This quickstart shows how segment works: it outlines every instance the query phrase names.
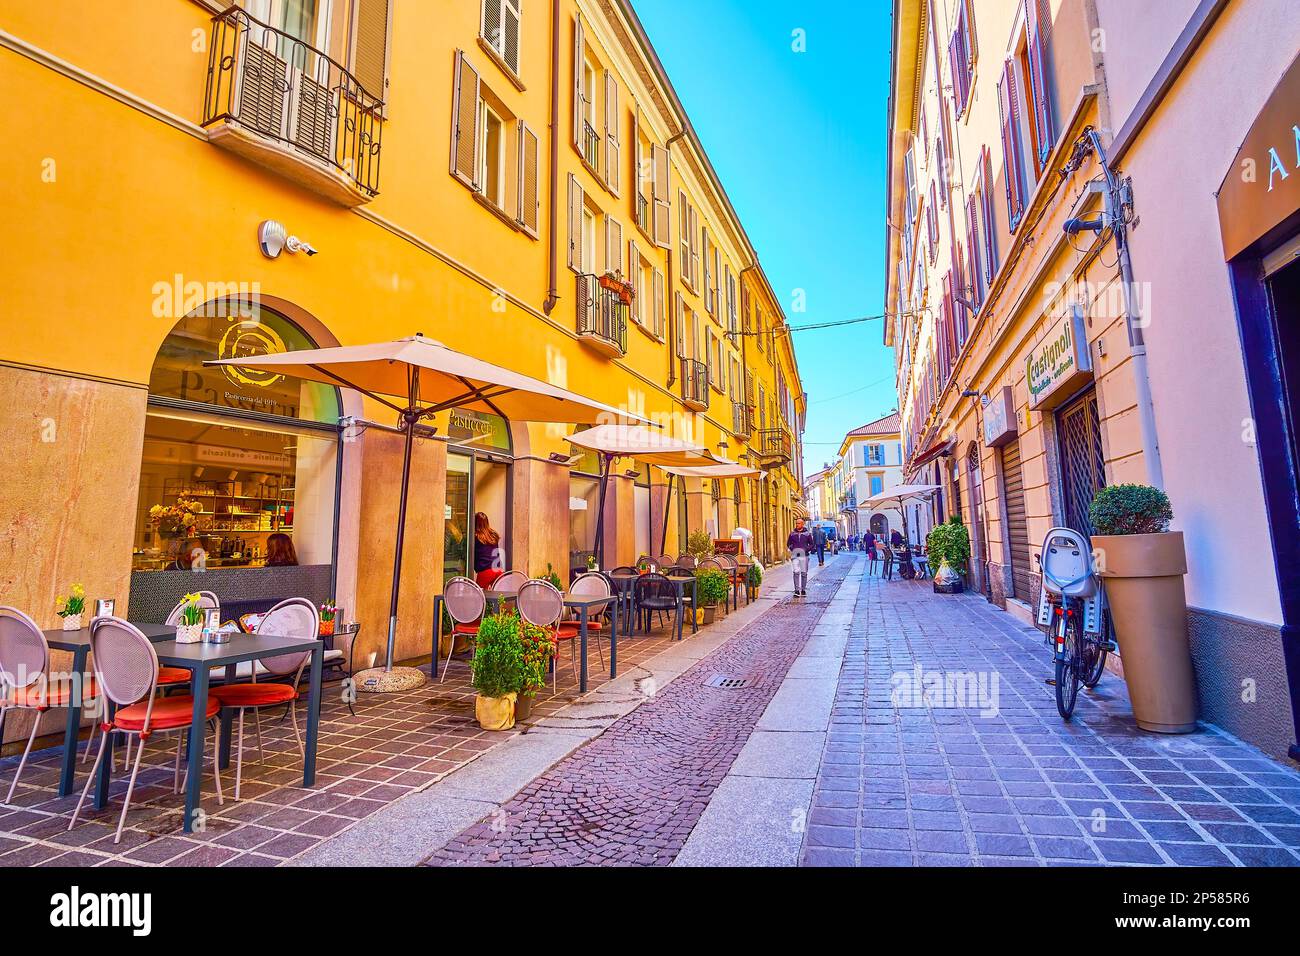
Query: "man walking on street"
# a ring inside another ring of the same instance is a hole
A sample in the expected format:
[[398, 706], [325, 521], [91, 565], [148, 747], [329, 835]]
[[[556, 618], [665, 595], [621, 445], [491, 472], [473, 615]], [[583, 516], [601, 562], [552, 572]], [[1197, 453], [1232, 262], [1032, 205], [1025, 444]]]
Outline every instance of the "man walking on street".
[[826, 535], [825, 530], [821, 525], [814, 526], [813, 537], [815, 546], [819, 560], [819, 566], [823, 566], [824, 562], [826, 546]]
[[795, 596], [806, 596], [806, 589], [809, 565], [809, 554], [814, 546], [814, 535], [806, 531], [804, 519], [797, 519], [795, 529], [788, 535], [787, 546], [791, 556]]

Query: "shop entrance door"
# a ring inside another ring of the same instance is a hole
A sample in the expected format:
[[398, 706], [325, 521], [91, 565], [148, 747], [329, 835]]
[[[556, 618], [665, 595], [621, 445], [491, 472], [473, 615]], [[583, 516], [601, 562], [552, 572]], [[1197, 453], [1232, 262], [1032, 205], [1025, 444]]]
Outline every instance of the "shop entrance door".
[[1094, 530], [1089, 517], [1089, 509], [1096, 492], [1105, 485], [1105, 470], [1096, 391], [1090, 388], [1086, 393], [1063, 407], [1057, 415], [1064, 520], [1067, 527], [1090, 536]]
[[1018, 441], [1012, 441], [1001, 447], [1003, 495], [1006, 513], [1006, 527], [1002, 530], [1009, 544], [1012, 578], [1012, 597], [1027, 602], [1031, 602], [1030, 554], [1024, 498], [1020, 451]]
[[471, 505], [473, 458], [467, 455], [447, 454], [446, 496], [444, 518], [444, 546], [443, 579], [444, 584], [452, 578], [459, 576], [470, 576], [470, 542], [472, 538]]

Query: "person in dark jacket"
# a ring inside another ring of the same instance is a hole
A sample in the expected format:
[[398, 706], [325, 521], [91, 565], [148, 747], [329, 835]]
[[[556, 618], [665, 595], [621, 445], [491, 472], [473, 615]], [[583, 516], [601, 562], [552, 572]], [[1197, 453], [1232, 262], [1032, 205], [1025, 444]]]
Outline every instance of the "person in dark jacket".
[[806, 595], [806, 590], [810, 552], [815, 548], [814, 535], [807, 530], [803, 519], [797, 519], [795, 529], [788, 535], [787, 546], [791, 556], [794, 584], [794, 595], [799, 596]]
[[876, 539], [875, 534], [869, 530], [862, 535], [862, 550], [867, 556], [869, 560], [874, 559], [874, 555]]
[[500, 546], [500, 535], [491, 527], [487, 514], [479, 512], [475, 514], [474, 548], [473, 563], [477, 583], [482, 587], [489, 587], [495, 579], [503, 573], [504, 563], [504, 553]]
[[819, 559], [819, 566], [824, 565], [825, 552], [827, 543], [825, 529], [819, 525], [814, 527], [813, 534], [815, 548]]

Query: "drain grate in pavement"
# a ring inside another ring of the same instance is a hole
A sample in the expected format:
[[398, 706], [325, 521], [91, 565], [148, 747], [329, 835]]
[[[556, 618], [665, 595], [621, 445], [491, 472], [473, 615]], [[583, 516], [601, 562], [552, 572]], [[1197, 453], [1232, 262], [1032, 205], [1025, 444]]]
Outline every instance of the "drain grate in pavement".
[[740, 677], [719, 673], [715, 673], [705, 682], [704, 686], [715, 688], [728, 689], [737, 689], [747, 687], [751, 684], [752, 678], [746, 677]]

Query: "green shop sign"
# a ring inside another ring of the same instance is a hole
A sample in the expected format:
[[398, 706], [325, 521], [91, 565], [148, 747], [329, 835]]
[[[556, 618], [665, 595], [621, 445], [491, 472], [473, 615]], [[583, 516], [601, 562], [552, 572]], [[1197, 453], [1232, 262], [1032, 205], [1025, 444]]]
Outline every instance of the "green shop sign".
[[1026, 356], [1026, 374], [1030, 408], [1050, 408], [1073, 392], [1083, 381], [1091, 378], [1092, 371], [1082, 307], [1074, 305], [1049, 328], [1045, 336]]

